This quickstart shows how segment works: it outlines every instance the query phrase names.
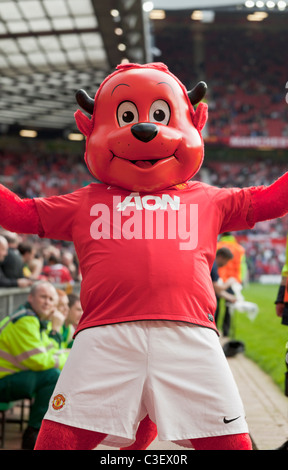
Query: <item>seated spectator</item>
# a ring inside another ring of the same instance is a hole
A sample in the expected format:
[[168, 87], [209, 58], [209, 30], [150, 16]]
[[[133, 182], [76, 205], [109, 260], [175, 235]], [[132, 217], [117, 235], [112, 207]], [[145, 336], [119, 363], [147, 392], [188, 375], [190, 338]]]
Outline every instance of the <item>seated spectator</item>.
[[69, 311], [69, 303], [68, 296], [64, 290], [60, 289], [56, 289], [58, 297], [57, 310], [62, 314], [63, 318], [63, 325], [67, 318]]
[[23, 261], [18, 249], [19, 242], [19, 238], [18, 234], [6, 231], [2, 234], [6, 239], [8, 243], [8, 252], [2, 264], [2, 269], [6, 277], [11, 279], [20, 278], [24, 277], [23, 272]]
[[48, 260], [48, 264], [43, 268], [42, 273], [52, 282], [58, 284], [64, 284], [66, 283], [73, 284], [73, 279], [68, 268], [61, 263], [60, 262], [59, 258], [52, 254], [51, 254]]
[[40, 258], [36, 258], [35, 249], [32, 244], [28, 243], [20, 243], [18, 248], [23, 261], [23, 272], [25, 277], [36, 280], [40, 280], [43, 267], [43, 260]]
[[60, 330], [61, 338], [61, 345], [63, 349], [71, 348], [73, 343], [73, 336], [81, 316], [83, 312], [79, 296], [75, 294], [71, 294], [67, 295], [65, 291], [60, 289], [57, 289], [58, 298], [57, 309], [59, 313], [63, 316], [63, 323]]
[[63, 339], [62, 341], [63, 347], [67, 348], [71, 348], [73, 343], [73, 336], [75, 331], [83, 312], [79, 296], [73, 293], [68, 295], [69, 305], [69, 309], [68, 314], [62, 327], [62, 335]]
[[49, 257], [53, 255], [54, 256], [58, 259], [60, 259], [61, 253], [60, 249], [54, 245], [48, 240], [43, 240], [42, 251], [41, 249], [42, 253], [44, 262], [44, 266], [48, 264]]
[[62, 264], [68, 268], [71, 275], [74, 280], [76, 281], [78, 276], [76, 263], [75, 265], [73, 254], [69, 251], [66, 250], [62, 252], [61, 256], [61, 260]]
[[8, 254], [8, 243], [5, 237], [1, 236], [0, 237], [0, 287], [22, 287], [22, 288], [30, 286], [32, 284], [32, 280], [26, 278], [22, 276], [18, 278], [11, 278], [6, 276], [3, 270], [3, 263], [6, 258]]
[[[60, 373], [68, 356], [68, 352], [60, 349], [61, 344], [59, 332], [63, 322], [63, 318], [55, 308], [58, 298], [55, 287], [47, 281], [39, 281], [33, 285], [28, 297], [28, 301], [11, 316], [3, 319], [0, 324], [0, 401], [7, 402], [28, 398], [33, 399], [29, 419], [28, 426], [24, 432], [22, 440], [22, 449], [33, 450], [38, 433], [51, 396]], [[47, 328], [49, 322], [48, 317], [52, 323], [52, 328], [48, 333]], [[51, 312], [56, 313], [51, 316]]]

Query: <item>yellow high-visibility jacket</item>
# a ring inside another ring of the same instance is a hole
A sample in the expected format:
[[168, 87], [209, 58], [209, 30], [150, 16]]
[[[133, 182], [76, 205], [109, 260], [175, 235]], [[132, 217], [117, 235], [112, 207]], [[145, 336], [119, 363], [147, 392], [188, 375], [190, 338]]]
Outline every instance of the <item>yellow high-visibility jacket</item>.
[[286, 261], [284, 266], [283, 267], [282, 272], [282, 276], [287, 277], [288, 277], [288, 235], [287, 235], [286, 252]]
[[5, 317], [0, 323], [0, 379], [9, 374], [13, 374], [25, 370], [41, 371], [53, 368], [62, 369], [67, 359], [69, 352], [60, 349], [58, 341], [52, 338], [51, 334], [47, 330], [47, 322], [40, 321], [38, 317], [32, 310], [28, 303], [22, 308], [18, 309], [11, 317]]

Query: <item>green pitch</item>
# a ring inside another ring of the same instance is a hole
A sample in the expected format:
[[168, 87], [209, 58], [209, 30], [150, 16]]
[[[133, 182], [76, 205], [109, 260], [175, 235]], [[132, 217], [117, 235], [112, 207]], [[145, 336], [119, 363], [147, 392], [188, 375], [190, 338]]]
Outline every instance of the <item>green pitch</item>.
[[[253, 283], [244, 288], [242, 292], [246, 300], [257, 304], [259, 308], [259, 312], [256, 318], [252, 322], [245, 313], [235, 312], [232, 323], [233, 327], [230, 336], [245, 343], [245, 355], [258, 364], [260, 368], [270, 375], [274, 382], [284, 391], [284, 375], [286, 371], [285, 359], [286, 347], [288, 340], [288, 326], [281, 325], [281, 319], [276, 316], [274, 303], [278, 289], [278, 285], [265, 285]], [[219, 327], [221, 332], [221, 316]]]

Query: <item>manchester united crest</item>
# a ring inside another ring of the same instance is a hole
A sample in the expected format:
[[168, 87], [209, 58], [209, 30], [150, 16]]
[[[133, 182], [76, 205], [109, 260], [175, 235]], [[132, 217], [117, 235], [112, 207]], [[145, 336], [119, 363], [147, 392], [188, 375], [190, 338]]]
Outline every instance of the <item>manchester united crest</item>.
[[64, 407], [66, 400], [63, 394], [58, 394], [56, 395], [55, 395], [52, 401], [52, 408], [57, 411], [60, 411]]

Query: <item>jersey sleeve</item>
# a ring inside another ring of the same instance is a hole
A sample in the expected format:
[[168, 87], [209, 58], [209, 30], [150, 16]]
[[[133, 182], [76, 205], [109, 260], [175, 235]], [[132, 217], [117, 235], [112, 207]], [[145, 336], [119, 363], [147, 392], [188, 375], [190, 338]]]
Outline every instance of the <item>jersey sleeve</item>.
[[70, 194], [59, 196], [54, 196], [47, 198], [36, 198], [34, 199], [39, 217], [43, 228], [43, 233], [40, 233], [42, 237], [58, 240], [73, 241], [73, 226], [76, 218], [80, 211], [83, 192], [83, 188]]
[[268, 186], [264, 186], [244, 188], [230, 188], [214, 189], [213, 199], [220, 210], [220, 220], [222, 220], [219, 234], [228, 231], [235, 231], [253, 228], [257, 222], [283, 217], [288, 211], [288, 171], [272, 184]]
[[251, 205], [251, 193], [249, 188], [218, 188], [210, 186], [211, 187], [206, 187], [210, 197], [217, 208], [219, 212], [219, 219], [220, 223], [219, 230], [219, 234], [228, 231], [236, 231], [250, 229], [255, 225], [253, 221], [251, 222], [248, 216]]

